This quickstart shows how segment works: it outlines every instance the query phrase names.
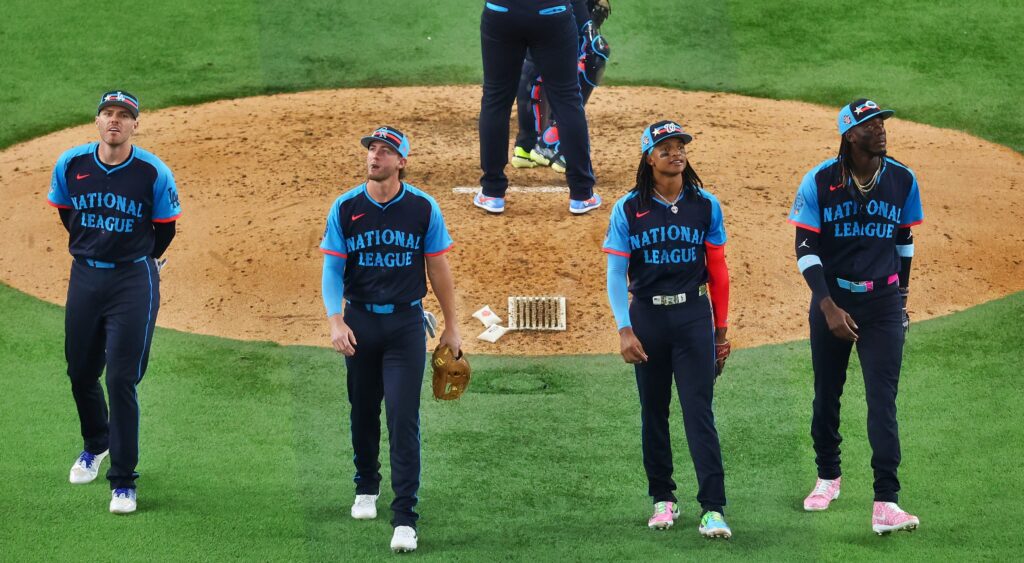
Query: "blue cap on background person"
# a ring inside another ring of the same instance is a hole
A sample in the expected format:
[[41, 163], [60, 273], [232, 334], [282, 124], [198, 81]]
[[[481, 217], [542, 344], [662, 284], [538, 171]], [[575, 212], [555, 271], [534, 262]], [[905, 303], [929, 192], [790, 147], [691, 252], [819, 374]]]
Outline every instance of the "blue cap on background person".
[[690, 143], [693, 139], [692, 135], [684, 131], [681, 125], [675, 122], [668, 120], [663, 120], [648, 126], [644, 131], [641, 137], [641, 147], [643, 155], [649, 153], [655, 145], [666, 139], [674, 137], [682, 137], [684, 145]]
[[864, 98], [856, 100], [845, 106], [843, 106], [839, 112], [837, 120], [839, 133], [842, 135], [852, 128], [866, 121], [875, 117], [879, 117], [884, 120], [891, 116], [895, 113], [894, 110], [883, 110], [875, 102]]
[[115, 90], [104, 93], [101, 97], [97, 110], [97, 115], [104, 108], [110, 106], [118, 106], [128, 109], [132, 114], [134, 118], [138, 118], [139, 112], [139, 102], [137, 97], [126, 91], [120, 90]]
[[407, 158], [410, 150], [410, 145], [408, 139], [403, 133], [392, 127], [388, 126], [382, 126], [369, 135], [362, 137], [361, 143], [365, 148], [369, 148], [370, 143], [374, 141], [381, 141], [386, 143], [393, 147], [403, 158]]

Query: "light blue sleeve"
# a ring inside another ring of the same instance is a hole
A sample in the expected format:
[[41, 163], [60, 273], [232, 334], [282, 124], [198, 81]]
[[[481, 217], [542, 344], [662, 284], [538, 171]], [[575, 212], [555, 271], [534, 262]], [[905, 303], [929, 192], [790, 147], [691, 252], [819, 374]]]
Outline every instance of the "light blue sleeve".
[[57, 207], [63, 207], [68, 208], [72, 207], [72, 202], [69, 196], [66, 181], [65, 174], [68, 163], [68, 157], [66, 152], [58, 160], [53, 170], [51, 180], [51, 184], [47, 199], [50, 204]]
[[617, 326], [618, 330], [631, 326], [629, 311], [627, 276], [629, 258], [610, 253], [607, 257], [607, 289], [608, 297]]
[[344, 271], [346, 263], [346, 259], [330, 254], [325, 254], [322, 276], [322, 289], [323, 299], [327, 315], [329, 317], [342, 312], [342, 306], [344, 291]]
[[326, 254], [332, 255], [342, 258], [347, 258], [347, 249], [340, 223], [340, 205], [337, 200], [332, 206], [329, 212], [322, 242], [319, 249]]
[[815, 232], [820, 232], [821, 226], [819, 204], [817, 200], [817, 188], [814, 177], [820, 166], [806, 174], [800, 185], [788, 218], [788, 222]]
[[442, 214], [436, 202], [430, 198], [431, 208], [431, 212], [430, 221], [424, 243], [424, 254], [427, 256], [435, 256], [443, 253], [452, 247], [453, 241], [448, 231]]
[[158, 222], [167, 222], [175, 220], [182, 214], [177, 188], [172, 172], [163, 162], [158, 160], [155, 164], [157, 171], [157, 178], [154, 184], [154, 198], [153, 221]]
[[708, 198], [711, 203], [711, 216], [710, 227], [705, 239], [706, 242], [716, 246], [726, 245], [727, 237], [724, 225], [724, 219], [722, 209], [717, 197], [710, 193], [702, 190], [701, 194]]
[[610, 217], [610, 221], [602, 247], [604, 252], [622, 257], [628, 258], [631, 252], [629, 240], [629, 229], [624, 210], [624, 205], [625, 199], [617, 201], [613, 208]]
[[916, 176], [912, 174], [913, 179], [913, 183], [902, 211], [900, 227], [906, 227], [920, 224], [923, 220], [923, 211], [919, 188]]

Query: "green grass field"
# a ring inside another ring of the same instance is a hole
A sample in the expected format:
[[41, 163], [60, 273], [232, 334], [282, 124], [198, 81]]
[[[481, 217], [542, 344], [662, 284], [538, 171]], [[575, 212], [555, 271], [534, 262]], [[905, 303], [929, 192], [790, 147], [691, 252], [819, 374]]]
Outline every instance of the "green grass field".
[[[715, 404], [725, 459], [734, 541], [712, 544], [697, 537], [694, 480], [678, 415], [673, 418], [677, 475], [686, 516], [671, 532], [652, 534], [644, 525], [650, 507], [640, 460], [638, 403], [631, 370], [616, 357], [474, 358], [476, 378], [469, 394], [454, 405], [425, 400], [423, 412], [424, 468], [420, 551], [414, 556], [446, 561], [513, 560], [1013, 560], [1024, 550], [1016, 524], [1024, 518], [1019, 502], [1022, 389], [1024, 293], [914, 326], [908, 345], [900, 398], [905, 506], [923, 517], [919, 533], [880, 538], [870, 533], [871, 482], [861, 379], [851, 375], [844, 408], [845, 492], [829, 513], [806, 515], [798, 505], [815, 477], [808, 433], [811, 394], [808, 346], [804, 341], [736, 352], [719, 387]], [[107, 485], [68, 486], [67, 469], [81, 445], [62, 355], [62, 310], [0, 285], [3, 454], [0, 458], [0, 561], [69, 560], [365, 560], [389, 557], [387, 511], [375, 523], [350, 520], [352, 466], [342, 361], [328, 349], [239, 342], [159, 330], [150, 369], [140, 389], [143, 410], [140, 512], [124, 519], [106, 513]], [[480, 79], [477, 0], [393, 3], [303, 1], [145, 2], [100, 12], [68, 0], [40, 4], [17, 0], [5, 4], [0, 30], [0, 147], [87, 120], [100, 91], [123, 86], [141, 96], [144, 109], [229, 97], [342, 86], [471, 83]], [[613, 47], [608, 84], [648, 84], [805, 100], [834, 106], [867, 94], [907, 118], [970, 132], [1024, 151], [1024, 118], [1017, 101], [1024, 82], [1024, 44], [1014, 39], [1024, 23], [1024, 5], [994, 0], [971, 4], [917, 0], [846, 6], [815, 0], [768, 2], [612, 2], [616, 7], [604, 30]]]

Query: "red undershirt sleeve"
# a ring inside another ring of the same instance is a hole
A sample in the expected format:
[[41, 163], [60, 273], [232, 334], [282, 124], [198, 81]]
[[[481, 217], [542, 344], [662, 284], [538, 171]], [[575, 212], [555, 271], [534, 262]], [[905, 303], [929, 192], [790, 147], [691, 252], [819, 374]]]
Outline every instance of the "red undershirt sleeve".
[[725, 247], [715, 245], [705, 242], [709, 289], [714, 318], [714, 327], [721, 328], [728, 326], [728, 317], [729, 295], [730, 288], [728, 271], [725, 256]]

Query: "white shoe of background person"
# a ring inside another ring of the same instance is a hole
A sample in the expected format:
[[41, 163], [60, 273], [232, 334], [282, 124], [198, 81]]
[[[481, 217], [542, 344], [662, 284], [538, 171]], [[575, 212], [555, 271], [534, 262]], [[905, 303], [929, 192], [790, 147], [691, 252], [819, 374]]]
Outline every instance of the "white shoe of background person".
[[112, 499], [110, 503], [109, 509], [111, 513], [120, 514], [126, 514], [134, 512], [137, 507], [137, 501], [136, 490], [131, 488], [119, 488], [112, 491]]
[[104, 458], [108, 456], [109, 450], [95, 455], [85, 451], [82, 452], [74, 463], [70, 470], [69, 479], [70, 483], [75, 484], [83, 484], [91, 482], [96, 479], [101, 464]]
[[410, 552], [417, 550], [417, 534], [415, 529], [409, 526], [397, 526], [394, 530], [394, 534], [390, 545], [392, 552]]
[[355, 519], [375, 519], [377, 516], [376, 502], [379, 495], [357, 495], [351, 509], [351, 516]]

